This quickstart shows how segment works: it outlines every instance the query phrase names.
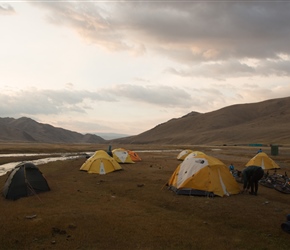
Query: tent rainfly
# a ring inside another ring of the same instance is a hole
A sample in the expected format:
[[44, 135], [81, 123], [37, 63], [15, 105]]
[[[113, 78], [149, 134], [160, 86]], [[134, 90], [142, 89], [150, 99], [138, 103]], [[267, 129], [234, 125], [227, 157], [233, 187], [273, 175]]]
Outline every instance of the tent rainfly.
[[229, 171], [226, 165], [219, 160], [213, 157], [209, 156], [205, 154], [197, 155], [199, 154], [190, 153], [184, 160], [176, 169], [169, 180], [167, 184], [169, 187], [169, 189], [174, 191], [178, 194], [192, 195], [207, 196], [227, 196], [240, 193], [239, 185]]
[[189, 149], [184, 149], [186, 150], [182, 150], [179, 154], [178, 153], [177, 160], [179, 160], [183, 161], [189, 154], [193, 152], [193, 150]]
[[135, 152], [131, 150], [127, 150], [128, 153], [132, 161], [137, 162], [142, 161], [142, 160], [139, 155]]
[[118, 149], [113, 149], [113, 158], [119, 163], [134, 163], [134, 162], [131, 158], [127, 150], [122, 148], [116, 148]]
[[189, 156], [192, 157], [202, 157], [206, 156], [206, 154], [200, 151], [193, 151], [184, 158], [187, 159], [185, 158]]
[[86, 171], [89, 173], [93, 173], [103, 175], [117, 170], [121, 170], [122, 168], [114, 158], [109, 156], [104, 150], [100, 150], [95, 152], [92, 156], [85, 161], [81, 167], [80, 170]]
[[50, 191], [50, 188], [48, 184], [46, 179], [42, 173], [33, 163], [29, 162], [25, 162], [17, 165], [13, 168], [8, 177], [5, 183], [3, 190], [3, 194], [6, 199], [15, 200], [24, 197], [35, 195], [42, 192]]
[[261, 153], [258, 153], [245, 165], [246, 167], [251, 166], [259, 166], [265, 170], [275, 169], [279, 169], [280, 167], [265, 153], [263, 152], [259, 152]]

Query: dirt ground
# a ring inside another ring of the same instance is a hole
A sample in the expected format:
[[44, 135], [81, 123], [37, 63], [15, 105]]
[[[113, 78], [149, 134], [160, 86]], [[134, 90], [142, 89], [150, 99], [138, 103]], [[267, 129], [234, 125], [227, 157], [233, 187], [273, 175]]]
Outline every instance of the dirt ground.
[[[227, 197], [217, 197], [213, 198], [192, 196], [180, 196], [167, 189], [166, 184], [175, 169], [181, 162], [176, 159], [180, 151], [185, 148], [202, 151], [221, 160], [228, 166], [232, 162], [237, 169], [242, 170], [247, 162], [255, 155], [257, 148], [245, 147], [222, 147], [172, 146], [168, 147], [156, 146], [144, 146], [124, 145], [125, 148], [136, 151], [143, 160], [134, 164], [121, 164], [123, 170], [104, 175], [89, 174], [78, 169], [86, 160], [85, 156], [74, 160], [52, 162], [38, 166], [48, 181], [51, 191], [13, 201], [0, 198], [0, 249], [134, 249], [151, 250], [156, 249], [254, 249], [290, 249], [290, 235], [281, 230], [281, 225], [286, 219], [286, 215], [290, 213], [290, 195], [282, 194], [275, 190], [260, 186], [258, 196], [252, 196], [248, 194], [240, 194]], [[290, 148], [279, 148], [279, 155], [271, 157], [281, 168], [280, 173], [288, 172], [290, 176]], [[0, 186], [4, 186], [7, 176], [0, 176]], [[270, 148], [262, 149], [270, 156]]]

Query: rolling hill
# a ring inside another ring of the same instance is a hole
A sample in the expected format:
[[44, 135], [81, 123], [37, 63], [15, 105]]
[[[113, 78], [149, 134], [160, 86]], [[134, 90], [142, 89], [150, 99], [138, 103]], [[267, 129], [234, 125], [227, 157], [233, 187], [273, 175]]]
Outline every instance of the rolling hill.
[[262, 144], [290, 144], [290, 97], [267, 100], [262, 102], [232, 105], [212, 112], [204, 113], [192, 112], [179, 118], [174, 118], [138, 135], [109, 140], [106, 140], [99, 136], [92, 134], [82, 134], [61, 128], [57, 128], [47, 124], [39, 123], [27, 117], [23, 117], [18, 119], [10, 118], [0, 118], [0, 141], [5, 142], [31, 142], [54, 143], [92, 143], [131, 144], [142, 144], [203, 145], [236, 145], [257, 143]]
[[111, 143], [138, 144], [187, 144], [194, 145], [207, 144], [211, 145], [247, 144], [255, 143], [268, 144], [290, 144], [290, 97], [285, 98], [273, 99], [255, 103], [233, 105], [212, 112], [204, 113], [192, 112], [180, 118], [172, 119], [138, 135], [112, 140]]
[[83, 134], [75, 132], [61, 128], [54, 127], [48, 124], [39, 123], [27, 117], [23, 117], [18, 119], [10, 118], [0, 118], [0, 141], [5, 142], [30, 142], [53, 143], [102, 143], [105, 141], [102, 137], [92, 134]]

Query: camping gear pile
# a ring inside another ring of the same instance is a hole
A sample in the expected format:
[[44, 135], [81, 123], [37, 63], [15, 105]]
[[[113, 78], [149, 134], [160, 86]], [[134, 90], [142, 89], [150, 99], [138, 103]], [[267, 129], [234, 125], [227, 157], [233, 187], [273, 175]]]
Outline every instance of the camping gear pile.
[[[246, 166], [244, 167], [257, 166], [258, 166], [267, 171], [268, 174], [268, 171], [273, 169], [275, 170], [280, 169], [280, 168], [277, 163], [266, 154], [266, 153], [260, 151], [244, 165]], [[232, 171], [232, 174], [235, 178], [237, 182], [242, 183], [243, 183], [242, 173], [243, 172], [236, 169]], [[260, 182], [264, 180], [267, 176], [264, 176]]]

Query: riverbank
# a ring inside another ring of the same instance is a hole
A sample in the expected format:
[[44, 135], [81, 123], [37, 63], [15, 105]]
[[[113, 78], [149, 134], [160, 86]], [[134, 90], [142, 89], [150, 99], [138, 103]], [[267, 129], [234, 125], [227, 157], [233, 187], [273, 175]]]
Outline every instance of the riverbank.
[[[289, 196], [261, 186], [257, 197], [246, 194], [240, 194], [222, 198], [218, 197], [212, 198], [189, 196], [179, 196], [166, 188], [166, 183], [175, 169], [181, 162], [176, 159], [177, 151], [168, 151], [158, 152], [143, 152], [139, 154], [143, 161], [133, 164], [121, 164], [123, 170], [104, 175], [89, 174], [78, 169], [86, 161], [86, 157], [70, 160], [52, 162], [38, 166], [48, 180], [51, 191], [15, 201], [0, 199], [0, 223], [3, 225], [0, 230], [0, 239], [1, 249], [129, 249], [207, 249], [211, 248], [222, 249], [286, 249], [290, 247], [289, 236], [280, 227], [289, 212]], [[242, 169], [244, 165], [255, 153], [255, 149], [251, 148], [203, 147], [194, 147], [190, 149], [199, 150], [218, 158], [226, 164], [233, 163], [238, 169]], [[281, 149], [281, 155], [273, 157], [282, 167], [281, 172], [290, 171], [288, 150]], [[7, 175], [0, 177], [0, 186], [4, 185]], [[131, 145], [130, 149], [140, 149], [143, 147]], [[104, 144], [101, 149], [107, 149]]]

